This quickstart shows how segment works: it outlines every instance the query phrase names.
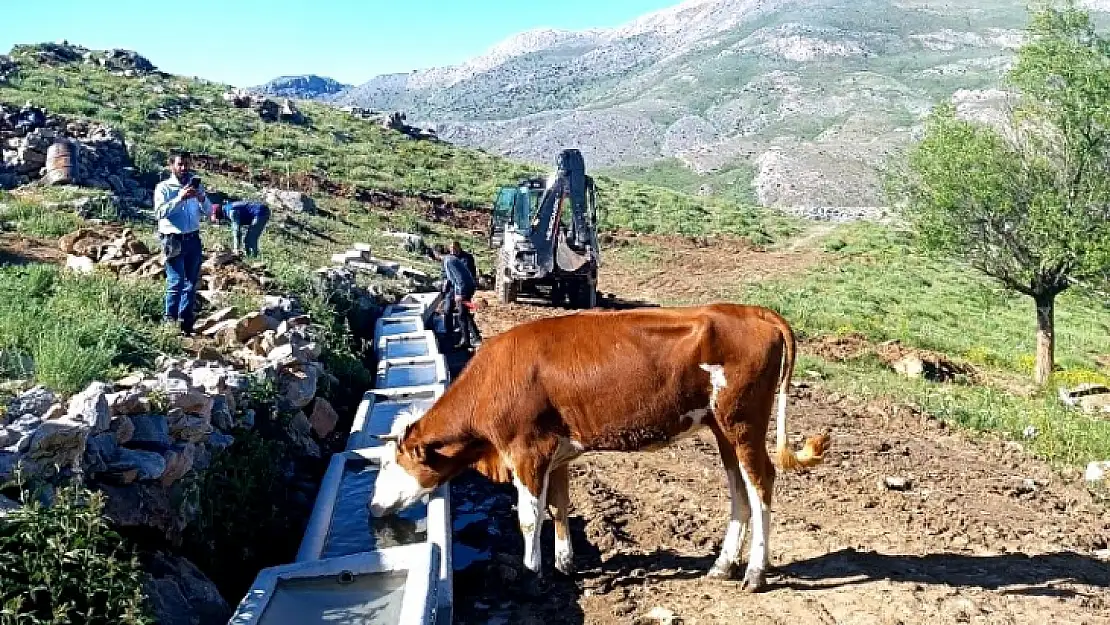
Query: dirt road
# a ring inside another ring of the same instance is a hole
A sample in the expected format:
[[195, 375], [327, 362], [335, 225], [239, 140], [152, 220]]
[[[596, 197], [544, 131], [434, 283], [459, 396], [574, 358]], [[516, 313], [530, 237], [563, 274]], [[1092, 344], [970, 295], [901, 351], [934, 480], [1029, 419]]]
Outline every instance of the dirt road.
[[[902, 406], [843, 398], [803, 384], [793, 390], [787, 425], [796, 442], [802, 435], [831, 430], [834, 445], [826, 464], [807, 474], [779, 474], [772, 513], [770, 590], [755, 595], [742, 594], [738, 583], [703, 579], [718, 551], [727, 521], [728, 491], [713, 439], [708, 433], [655, 453], [589, 454], [572, 465], [572, 534], [579, 574], [571, 581], [550, 570], [553, 546], [550, 523], [544, 533], [545, 564], [554, 579], [539, 597], [527, 598], [520, 581], [522, 542], [516, 528], [513, 489], [495, 489], [475, 478], [457, 482], [452, 495], [466, 510], [487, 505], [492, 519], [471, 525], [456, 535], [457, 543], [491, 551], [492, 558], [456, 575], [456, 623], [633, 623], [657, 606], [689, 624], [728, 623], [778, 624], [797, 623], [877, 625], [963, 623], [992, 624], [1110, 624], [1110, 514], [1106, 502], [1096, 501], [1075, 476], [1065, 478], [1027, 455], [1017, 445], [987, 438], [974, 438]], [[492, 307], [478, 316], [487, 337], [530, 318], [567, 312], [531, 306]], [[649, 299], [651, 294], [624, 282], [617, 303]], [[886, 477], [905, 478], [905, 486], [896, 489], [887, 484]]]

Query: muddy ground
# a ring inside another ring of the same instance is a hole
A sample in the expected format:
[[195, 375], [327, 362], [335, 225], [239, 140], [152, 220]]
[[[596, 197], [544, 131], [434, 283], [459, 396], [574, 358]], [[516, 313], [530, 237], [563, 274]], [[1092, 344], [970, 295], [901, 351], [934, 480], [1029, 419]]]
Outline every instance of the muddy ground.
[[[488, 551], [491, 557], [455, 574], [456, 623], [632, 624], [654, 608], [662, 608], [687, 624], [730, 623], [776, 624], [797, 623], [878, 625], [952, 623], [1011, 624], [1110, 624], [1110, 511], [1085, 488], [1076, 474], [1060, 475], [1010, 442], [967, 435], [906, 407], [884, 402], [867, 403], [825, 392], [818, 381], [797, 383], [789, 405], [788, 427], [796, 446], [802, 436], [830, 430], [834, 440], [826, 464], [808, 473], [782, 475], [777, 482], [772, 516], [770, 589], [758, 594], [742, 594], [739, 583], [703, 579], [717, 554], [728, 517], [728, 490], [714, 442], [708, 432], [656, 453], [588, 454], [572, 465], [572, 532], [578, 575], [570, 580], [552, 570], [553, 537], [549, 522], [544, 533], [544, 564], [552, 579], [536, 598], [526, 594], [512, 488], [494, 488], [480, 478], [459, 479], [452, 488], [457, 514], [487, 507], [492, 520], [475, 522], [456, 533], [456, 544]], [[647, 276], [614, 268], [601, 288], [614, 293], [610, 307], [652, 301], [660, 287]], [[529, 319], [568, 312], [535, 305], [498, 306], [491, 294], [484, 294], [492, 306], [478, 315], [486, 337]], [[819, 258], [809, 251], [787, 250], [772, 258], [759, 251], [731, 249], [726, 252], [759, 280], [771, 264], [791, 272]], [[709, 298], [724, 285], [673, 278], [681, 297]], [[672, 250], [670, 261], [689, 257], [709, 270], [711, 252]], [[905, 488], [891, 489], [887, 477], [904, 478]]]

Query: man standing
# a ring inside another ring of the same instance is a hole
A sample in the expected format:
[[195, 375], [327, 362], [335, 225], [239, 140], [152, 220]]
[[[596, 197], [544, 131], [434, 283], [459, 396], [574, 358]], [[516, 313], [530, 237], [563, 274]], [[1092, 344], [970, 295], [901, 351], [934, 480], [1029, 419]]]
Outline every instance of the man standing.
[[453, 348], [457, 349], [470, 349], [473, 345], [471, 339], [472, 333], [479, 342], [480, 335], [470, 312], [469, 306], [476, 289], [476, 285], [473, 275], [461, 259], [448, 251], [442, 244], [437, 244], [433, 251], [435, 258], [442, 261], [445, 279], [444, 283], [445, 329], [449, 337], [454, 335], [454, 315], [459, 314], [461, 339]]
[[178, 324], [184, 334], [192, 335], [195, 318], [196, 293], [202, 261], [202, 247], [199, 229], [204, 216], [211, 215], [212, 207], [199, 178], [191, 172], [189, 155], [179, 152], [171, 152], [168, 164], [171, 176], [157, 185], [154, 192], [154, 209], [161, 246], [165, 260], [166, 282], [165, 305], [165, 321]]
[[463, 250], [461, 243], [457, 240], [453, 240], [450, 247], [451, 254], [461, 259], [474, 279], [476, 284], [479, 278], [479, 275], [476, 268], [475, 260], [472, 254]]
[[233, 252], [244, 251], [247, 256], [259, 256], [258, 241], [271, 215], [271, 211], [268, 205], [262, 202], [254, 201], [237, 201], [213, 206], [212, 220], [216, 221], [225, 216], [230, 220], [233, 239], [232, 246]]

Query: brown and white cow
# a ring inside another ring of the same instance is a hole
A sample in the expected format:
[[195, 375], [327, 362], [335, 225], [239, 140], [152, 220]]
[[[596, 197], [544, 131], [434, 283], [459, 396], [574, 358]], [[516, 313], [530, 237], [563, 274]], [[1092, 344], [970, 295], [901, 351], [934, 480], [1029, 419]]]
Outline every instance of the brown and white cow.
[[787, 445], [785, 414], [787, 393], [794, 366], [795, 338], [787, 320], [767, 308], [715, 303], [701, 307], [641, 309], [618, 312], [587, 312], [525, 323], [487, 341], [444, 395], [424, 414], [398, 423], [392, 435], [383, 437], [396, 451], [383, 465], [370, 504], [371, 514], [382, 517], [409, 505], [471, 466], [496, 481], [513, 481], [518, 491], [518, 516], [525, 543], [524, 566], [541, 575], [540, 528], [549, 502], [555, 509], [556, 569], [571, 574], [573, 557], [567, 524], [569, 502], [568, 463], [587, 451], [639, 451], [662, 447], [705, 426], [716, 436], [731, 492], [731, 517], [720, 555], [708, 575], [725, 579], [738, 569], [745, 531], [750, 521], [753, 539], [743, 586], [754, 591], [764, 584], [775, 468], [765, 442], [776, 393], [778, 397], [777, 454], [779, 467], [790, 470], [819, 465], [830, 440], [827, 435], [811, 438], [797, 455]]

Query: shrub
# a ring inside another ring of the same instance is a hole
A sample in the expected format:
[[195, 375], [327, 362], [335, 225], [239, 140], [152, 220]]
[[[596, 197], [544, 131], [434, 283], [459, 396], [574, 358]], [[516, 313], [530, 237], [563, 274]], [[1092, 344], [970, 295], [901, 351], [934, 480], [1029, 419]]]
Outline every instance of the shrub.
[[137, 558], [125, 548], [120, 536], [111, 529], [103, 515], [104, 496], [78, 487], [66, 487], [58, 490], [54, 503], [48, 507], [35, 502], [12, 512], [0, 520], [0, 624], [40, 625], [81, 623], [91, 625], [143, 625], [154, 622], [145, 611], [142, 575]]

